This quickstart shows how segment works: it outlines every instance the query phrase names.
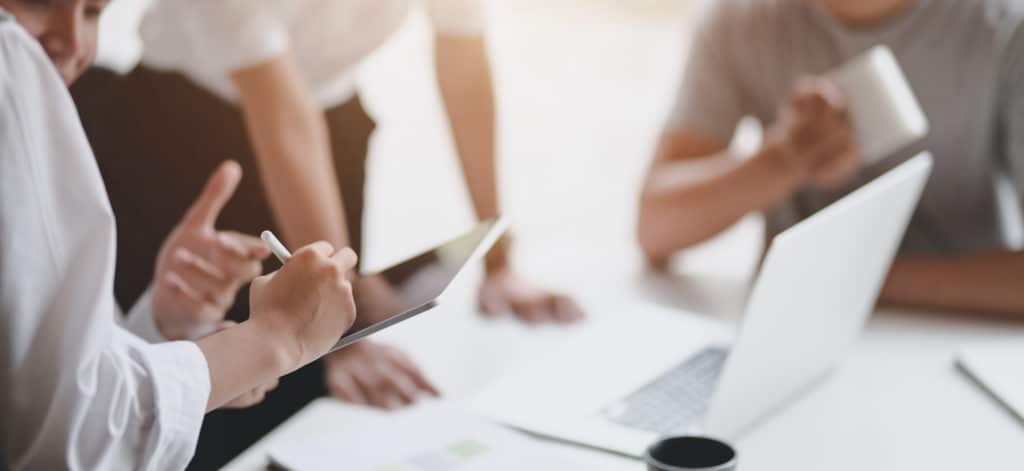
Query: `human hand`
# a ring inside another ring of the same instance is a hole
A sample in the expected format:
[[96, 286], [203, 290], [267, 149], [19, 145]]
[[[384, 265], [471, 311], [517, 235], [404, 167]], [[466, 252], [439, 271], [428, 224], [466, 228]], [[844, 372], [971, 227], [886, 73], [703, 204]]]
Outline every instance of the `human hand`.
[[214, 226], [219, 214], [234, 192], [241, 177], [241, 168], [232, 160], [220, 165], [207, 182], [202, 192], [179, 223], [164, 242], [157, 259], [153, 285], [152, 309], [156, 325], [165, 339], [176, 340], [192, 338], [217, 326], [233, 303], [238, 289], [262, 272], [261, 260], [269, 255], [269, 250], [258, 238], [231, 231], [217, 231]]
[[845, 100], [839, 89], [829, 80], [822, 78], [808, 78], [800, 81], [794, 90], [793, 95], [787, 103], [781, 107], [776, 120], [766, 133], [765, 148], [771, 150], [763, 154], [780, 161], [789, 169], [821, 189], [828, 190], [836, 189], [852, 180], [860, 169], [861, 161]]
[[281, 355], [292, 371], [324, 355], [352, 325], [357, 315], [350, 282], [346, 278], [346, 273], [354, 267], [357, 259], [356, 255], [349, 247], [336, 251], [329, 243], [320, 241], [304, 247], [295, 252], [279, 271], [254, 279], [251, 290], [251, 321], [257, 324]]
[[518, 317], [530, 323], [550, 322], [569, 323], [581, 320], [585, 316], [582, 310], [570, 297], [550, 292], [524, 279], [507, 267], [488, 272], [479, 291], [480, 306], [485, 315], [493, 316], [510, 311]]
[[364, 340], [324, 357], [325, 379], [329, 393], [334, 397], [344, 401], [387, 409], [393, 409], [412, 404], [418, 400], [424, 393], [435, 397], [441, 395], [406, 354], [395, 348], [370, 341]]

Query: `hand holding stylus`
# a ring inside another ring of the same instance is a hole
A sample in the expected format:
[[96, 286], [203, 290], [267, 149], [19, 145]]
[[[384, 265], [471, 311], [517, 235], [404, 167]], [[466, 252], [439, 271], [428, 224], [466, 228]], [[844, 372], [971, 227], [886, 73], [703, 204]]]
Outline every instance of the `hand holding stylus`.
[[264, 230], [261, 234], [261, 238], [267, 245], [278, 260], [284, 265], [291, 257], [291, 253], [276, 236], [274, 233], [268, 230]]
[[356, 314], [351, 285], [345, 274], [355, 266], [357, 256], [349, 247], [337, 251], [327, 242], [317, 242], [304, 247], [291, 254], [271, 232], [265, 230], [261, 237], [284, 265], [276, 272], [254, 279], [251, 290], [251, 320], [264, 328], [267, 334], [285, 341], [277, 346], [290, 372], [324, 355], [354, 322]]

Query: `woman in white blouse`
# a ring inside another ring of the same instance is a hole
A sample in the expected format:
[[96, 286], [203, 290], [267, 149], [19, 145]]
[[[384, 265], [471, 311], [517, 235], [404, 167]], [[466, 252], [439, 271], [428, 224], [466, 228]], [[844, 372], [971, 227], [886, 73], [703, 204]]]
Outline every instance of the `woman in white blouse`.
[[191, 459], [205, 412], [230, 404], [242, 406], [258, 402], [268, 384], [322, 355], [353, 322], [356, 310], [345, 272], [355, 265], [355, 254], [349, 248], [337, 252], [324, 241], [300, 249], [280, 271], [253, 280], [251, 318], [196, 341], [164, 341], [192, 335], [200, 325], [220, 322], [227, 298], [261, 271], [258, 261], [268, 254], [255, 238], [213, 229], [215, 219], [241, 177], [237, 164], [221, 164], [202, 193], [163, 244], [154, 284], [123, 326], [112, 292], [115, 259], [114, 220], [100, 176], [66, 87], [84, 71], [95, 55], [98, 17], [107, 0], [0, 0], [0, 329], [0, 469], [182, 469]]
[[[172, 223], [150, 217], [151, 207], [180, 208], [184, 203], [183, 192], [200, 186], [200, 176], [213, 169], [208, 155], [230, 155], [262, 179], [244, 183], [235, 199], [225, 210], [225, 222], [246, 231], [277, 227], [289, 244], [321, 239], [361, 250], [364, 176], [367, 146], [375, 124], [360, 105], [354, 79], [357, 65], [401, 25], [416, 0], [160, 0], [144, 19], [141, 33], [144, 42], [143, 65], [124, 78], [99, 70], [91, 71], [74, 90], [88, 135], [95, 148], [122, 229], [121, 247], [132, 256], [118, 262], [118, 293], [125, 300], [135, 299], [144, 288], [139, 279], [151, 269], [146, 262], [157, 248], [156, 235]], [[207, 422], [197, 455], [196, 469], [219, 466], [313, 398], [326, 392], [345, 400], [389, 408], [413, 402], [419, 395], [435, 393], [423, 374], [399, 351], [374, 342], [364, 342], [325, 358], [323, 370], [312, 366], [282, 381], [282, 385], [261, 406], [247, 411], [214, 416]], [[484, 15], [480, 0], [430, 0], [424, 2], [435, 29], [437, 77], [473, 205], [479, 219], [498, 214], [495, 175], [495, 113], [491, 78], [483, 35]], [[487, 274], [480, 290], [480, 306], [485, 313], [512, 312], [529, 321], [571, 321], [582, 317], [579, 308], [567, 297], [554, 294], [521, 278], [510, 267], [506, 240], [487, 256]], [[145, 183], [153, 191], [140, 201], [137, 175], [174, 175], [172, 179]], [[354, 282], [357, 302], [371, 302], [372, 280]]]

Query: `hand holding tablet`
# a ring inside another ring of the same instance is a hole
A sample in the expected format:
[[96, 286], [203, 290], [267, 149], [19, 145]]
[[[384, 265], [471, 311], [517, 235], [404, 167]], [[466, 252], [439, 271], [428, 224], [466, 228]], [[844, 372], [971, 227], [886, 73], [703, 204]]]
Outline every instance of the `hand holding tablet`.
[[[482, 222], [461, 235], [377, 273], [361, 276], [365, 280], [371, 280], [379, 301], [383, 294], [387, 302], [359, 303], [358, 321], [355, 327], [344, 335], [329, 349], [331, 353], [379, 331], [436, 307], [441, 301], [441, 297], [464, 267], [483, 256], [507, 228], [504, 220], [499, 218]], [[264, 231], [261, 237], [281, 262], [285, 263], [291, 257], [288, 250], [270, 231]]]

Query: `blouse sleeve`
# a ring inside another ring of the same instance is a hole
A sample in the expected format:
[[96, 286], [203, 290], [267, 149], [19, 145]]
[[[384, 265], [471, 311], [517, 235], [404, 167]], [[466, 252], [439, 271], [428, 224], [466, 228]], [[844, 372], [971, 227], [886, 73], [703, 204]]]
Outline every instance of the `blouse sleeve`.
[[479, 36], [483, 34], [486, 24], [486, 9], [482, 0], [427, 0], [427, 9], [432, 22], [436, 30], [440, 34], [460, 36]]
[[195, 449], [211, 386], [204, 356], [193, 342], [173, 342], [150, 345], [117, 325], [113, 288], [115, 225], [98, 170], [66, 88], [37, 42], [11, 20], [0, 19], [0, 302], [0, 438], [3, 456], [11, 469], [184, 469]]

